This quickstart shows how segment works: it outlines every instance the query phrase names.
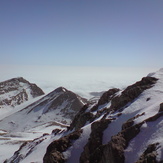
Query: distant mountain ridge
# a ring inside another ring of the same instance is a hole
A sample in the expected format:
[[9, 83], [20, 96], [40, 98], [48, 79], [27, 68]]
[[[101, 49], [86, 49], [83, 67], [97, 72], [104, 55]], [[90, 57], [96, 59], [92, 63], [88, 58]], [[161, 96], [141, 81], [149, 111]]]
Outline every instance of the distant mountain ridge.
[[42, 89], [40, 88], [35, 84], [33, 84], [21, 77], [17, 77], [19, 78], [14, 78], [9, 80], [3, 81], [5, 82], [0, 82], [0, 108], [9, 107], [14, 107], [23, 103], [31, 99], [39, 96], [44, 95], [44, 93]]

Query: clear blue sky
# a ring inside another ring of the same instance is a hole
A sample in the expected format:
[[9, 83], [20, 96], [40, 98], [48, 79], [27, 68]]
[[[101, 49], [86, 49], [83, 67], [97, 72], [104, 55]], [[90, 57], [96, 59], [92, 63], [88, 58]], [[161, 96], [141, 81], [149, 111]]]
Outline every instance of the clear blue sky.
[[0, 64], [33, 65], [75, 66], [155, 66], [162, 67], [163, 59], [163, 0], [0, 0]]

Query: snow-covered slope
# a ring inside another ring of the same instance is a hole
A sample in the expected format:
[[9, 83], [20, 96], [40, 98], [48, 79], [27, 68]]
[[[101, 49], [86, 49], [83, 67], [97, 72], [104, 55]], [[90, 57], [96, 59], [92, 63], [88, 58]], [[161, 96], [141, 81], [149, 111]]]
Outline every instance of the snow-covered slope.
[[[0, 156], [0, 162], [4, 161], [8, 156], [12, 156], [16, 150], [20, 149], [25, 148], [24, 155], [29, 154], [29, 152], [33, 151], [35, 146], [42, 142], [43, 137], [51, 133], [55, 134], [56, 130], [65, 130], [72, 120], [76, 114], [83, 106], [87, 101], [74, 93], [62, 87], [60, 87], [55, 90], [47, 95], [23, 109], [19, 111], [14, 113], [0, 121], [0, 145], [2, 149]], [[45, 147], [43, 155], [44, 154], [48, 145], [52, 140], [48, 140], [43, 146]], [[30, 147], [26, 147], [27, 143]], [[13, 147], [10, 150], [9, 147], [11, 146]], [[53, 136], [47, 136], [48, 138]], [[8, 150], [9, 148], [9, 152], [5, 152]], [[28, 156], [32, 158], [32, 155]]]
[[[163, 163], [163, 83], [163, 69], [160, 69], [158, 72], [149, 74], [147, 77], [123, 90], [121, 90], [114, 88], [105, 92], [101, 97], [99, 101], [95, 103], [90, 102], [83, 106], [83, 107], [76, 115], [68, 130], [62, 129], [56, 129], [49, 135], [44, 135], [41, 137], [25, 144], [6, 162], [9, 163], [27, 163], [32, 162], [43, 163], [54, 163], [58, 162], [73, 163], [87, 163], [85, 162], [94, 163]], [[36, 112], [40, 109], [31, 109], [29, 113]], [[38, 157], [34, 154], [38, 154]]]
[[[82, 129], [82, 134], [76, 141], [69, 139], [72, 143], [64, 151], [54, 144], [67, 137], [66, 135], [50, 144], [44, 157], [44, 163], [50, 161], [55, 162], [55, 160], [68, 163], [78, 162], [83, 163], [87, 162], [94, 163], [94, 162], [101, 163], [130, 163], [159, 162], [163, 161], [163, 108], [163, 68], [159, 71], [149, 75], [138, 82], [128, 87], [124, 90], [113, 89], [106, 92], [101, 98], [97, 104], [89, 105], [85, 106], [77, 115], [70, 128], [73, 135], [74, 130], [79, 132], [80, 128]], [[64, 145], [64, 141], [63, 144], [61, 142], [60, 146]]]
[[0, 129], [8, 131], [26, 131], [30, 130], [34, 131], [36, 127], [43, 125], [48, 126], [52, 126], [59, 123], [67, 125], [69, 125], [72, 120], [77, 112], [81, 109], [81, 107], [85, 104], [86, 100], [81, 98], [81, 97], [70, 91], [69, 91], [62, 87], [60, 87], [55, 90], [27, 107], [7, 117], [0, 121]]

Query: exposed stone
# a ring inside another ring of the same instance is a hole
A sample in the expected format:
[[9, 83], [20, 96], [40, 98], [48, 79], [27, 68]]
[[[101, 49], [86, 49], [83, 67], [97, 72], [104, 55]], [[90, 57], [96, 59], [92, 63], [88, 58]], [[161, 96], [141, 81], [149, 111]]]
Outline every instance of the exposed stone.
[[82, 130], [77, 130], [79, 131], [76, 131], [70, 134], [59, 139], [52, 142], [48, 147], [45, 156], [44, 154], [43, 163], [64, 163], [65, 161], [65, 159], [63, 153], [65, 151], [71, 146], [72, 146], [73, 141], [79, 138], [82, 132]]
[[160, 143], [154, 143], [156, 144], [152, 144], [148, 145], [147, 149], [146, 149], [142, 155], [141, 155], [139, 159], [136, 163], [158, 163], [158, 161], [156, 159], [157, 154], [156, 150], [159, 144]]
[[97, 104], [98, 105], [96, 105], [90, 110], [93, 111], [97, 110], [100, 105], [103, 105], [111, 101], [117, 92], [121, 90], [120, 89], [114, 88], [112, 89], [107, 90], [109, 91], [104, 92], [100, 99], [99, 100]]
[[84, 105], [76, 115], [74, 119], [70, 125], [70, 128], [68, 129], [73, 130], [73, 129], [77, 130], [84, 126], [86, 123], [86, 122], [91, 120], [93, 116], [93, 114], [89, 112], [85, 112], [89, 106], [89, 104], [85, 104], [87, 105]]
[[115, 111], [120, 110], [118, 109], [123, 109], [128, 104], [134, 100], [145, 90], [150, 88], [155, 84], [158, 79], [157, 79], [153, 77], [143, 77], [141, 81], [137, 82], [136, 83], [132, 85], [127, 87], [121, 94], [120, 96], [117, 96], [113, 98], [111, 102], [111, 107], [109, 108]]
[[162, 112], [163, 110], [163, 103], [161, 103], [160, 106], [159, 112]]
[[148, 118], [144, 121], [149, 122], [155, 121], [162, 116], [163, 116], [163, 112], [159, 112], [153, 116]]
[[[143, 112], [141, 115], [138, 115], [127, 121], [122, 127], [122, 131], [117, 134], [118, 135], [112, 136], [111, 140], [108, 144], [104, 145], [103, 144], [103, 148], [101, 160], [99, 163], [124, 163], [125, 160], [124, 155], [124, 149], [126, 149], [128, 145], [128, 144], [135, 136], [139, 134], [140, 130], [141, 127], [144, 122], [149, 122], [154, 121], [163, 116], [163, 113], [159, 113], [145, 120], [145, 121], [135, 125], [133, 125], [133, 119], [144, 114]], [[154, 159], [156, 154], [152, 152], [153, 153], [148, 152], [152, 150], [153, 148], [153, 146], [150, 146], [146, 152], [145, 151], [144, 158], [148, 160], [145, 162], [136, 162], [139, 163], [148, 163], [149, 160], [149, 158]], [[153, 163], [154, 162], [149, 162], [149, 163]], [[154, 163], [156, 163], [155, 161]]]
[[148, 101], [152, 98], [147, 98], [146, 101]]
[[127, 119], [127, 123], [126, 121], [122, 126], [122, 130], [124, 130], [130, 127], [134, 124], [134, 120], [139, 117], [145, 115], [145, 112], [141, 113], [143, 114], [139, 114], [135, 116], [134, 117], [129, 119], [128, 121]]
[[99, 100], [97, 104], [93, 107], [91, 109], [89, 112], [86, 112], [87, 108], [88, 110], [89, 104], [86, 104], [78, 113], [75, 117], [73, 121], [70, 126], [70, 130], [74, 129], [76, 130], [82, 127], [88, 122], [92, 122], [99, 117], [104, 113], [108, 111], [108, 108], [103, 108], [105, 109], [99, 110], [97, 111], [96, 115], [94, 115], [90, 112], [96, 111], [98, 108], [100, 106], [107, 103], [112, 100], [112, 99], [119, 90], [120, 89], [115, 88], [111, 89], [104, 93]]
[[[0, 94], [1, 96], [0, 107], [6, 106], [6, 105], [14, 107], [23, 103], [24, 102], [29, 100], [29, 96], [33, 97], [34, 98], [42, 95], [45, 93], [35, 84], [33, 84], [24, 79], [25, 78], [19, 77], [21, 78], [14, 78], [0, 83]], [[5, 94], [7, 93], [10, 95], [6, 97]], [[3, 96], [4, 94], [4, 98]]]
[[105, 120], [102, 120], [95, 122], [91, 125], [92, 133], [91, 131], [90, 137], [87, 144], [85, 145], [84, 150], [81, 155], [80, 159], [80, 163], [87, 163], [85, 162], [92, 163], [98, 163], [100, 161], [102, 152], [101, 146], [102, 144], [103, 131], [107, 128], [108, 125], [111, 121], [107, 119], [103, 119]]
[[125, 159], [124, 154], [124, 150], [128, 145], [129, 141], [135, 137], [140, 131], [140, 128], [143, 123], [141, 123], [136, 125], [135, 125], [125, 129], [118, 133], [117, 135], [113, 136], [112, 136], [111, 140], [108, 144], [104, 145], [103, 144], [103, 149], [101, 159], [99, 162], [100, 163], [124, 163]]
[[108, 144], [104, 145], [103, 150], [102, 156], [101, 157], [101, 161], [100, 159], [99, 163], [124, 163], [125, 158], [124, 155], [124, 149], [126, 141], [125, 140], [123, 136], [123, 134], [122, 136], [120, 132], [118, 135], [112, 137], [111, 141]]

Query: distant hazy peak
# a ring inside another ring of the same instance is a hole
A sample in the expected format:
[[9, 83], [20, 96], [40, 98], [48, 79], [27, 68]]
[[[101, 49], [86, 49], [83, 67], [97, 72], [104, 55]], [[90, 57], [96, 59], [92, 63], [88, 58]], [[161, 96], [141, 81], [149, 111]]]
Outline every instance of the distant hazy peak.
[[17, 77], [19, 78], [14, 78], [1, 82], [0, 83], [0, 107], [2, 107], [2, 108], [7, 106], [12, 107], [16, 107], [14, 106], [19, 105], [30, 99], [40, 96], [44, 94], [43, 90], [40, 88], [35, 84], [31, 83], [22, 77]]

